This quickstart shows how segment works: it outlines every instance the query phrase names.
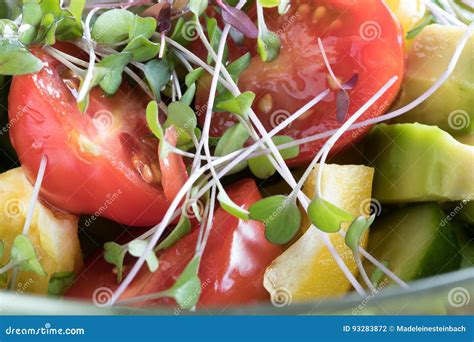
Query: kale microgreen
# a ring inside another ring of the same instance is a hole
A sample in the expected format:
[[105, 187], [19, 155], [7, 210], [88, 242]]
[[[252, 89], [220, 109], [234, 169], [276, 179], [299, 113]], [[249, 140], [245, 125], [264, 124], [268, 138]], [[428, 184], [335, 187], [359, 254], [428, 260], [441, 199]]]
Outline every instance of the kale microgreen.
[[355, 258], [359, 258], [359, 248], [361, 240], [364, 234], [369, 228], [372, 224], [375, 219], [375, 215], [373, 215], [368, 218], [364, 216], [360, 216], [355, 219], [351, 224], [348, 229], [346, 233], [345, 240], [346, 245], [351, 249], [353, 253]]
[[161, 242], [156, 246], [155, 251], [163, 250], [171, 247], [191, 231], [191, 223], [188, 217], [184, 214], [182, 214], [177, 224], [168, 236]]
[[[206, 24], [209, 41], [209, 42], [211, 46], [214, 51], [217, 51], [221, 39], [222, 33], [221, 29], [219, 28], [217, 20], [215, 18], [211, 18], [206, 16]], [[228, 48], [226, 44], [224, 51], [223, 58], [223, 62], [227, 61], [228, 52]], [[207, 58], [207, 62], [208, 64], [212, 64], [213, 58], [211, 54], [209, 53]]]
[[158, 114], [158, 106], [157, 102], [153, 101], [151, 101], [148, 105], [146, 111], [146, 118], [148, 126], [152, 132], [156, 137], [162, 141], [164, 137], [164, 134], [163, 129], [159, 121]]
[[189, 8], [192, 13], [199, 17], [200, 15], [204, 13], [207, 8], [208, 4], [208, 0], [190, 0], [189, 3]]
[[[370, 277], [370, 281], [372, 282], [373, 286], [378, 287], [386, 277], [385, 272], [380, 268], [378, 267], [374, 269]], [[389, 267], [389, 262], [387, 261], [383, 261], [380, 263], [386, 267]]]
[[[249, 139], [250, 135], [246, 127], [241, 123], [235, 123], [232, 127], [228, 128], [218, 142], [215, 149], [214, 154], [217, 156], [224, 156], [238, 150], [242, 148], [248, 139]], [[229, 172], [234, 173], [240, 171], [246, 167], [248, 162], [242, 161]]]
[[45, 276], [47, 275], [39, 261], [37, 256], [33, 245], [27, 236], [23, 235], [18, 235], [13, 242], [10, 254], [10, 258], [15, 264], [18, 269], [22, 271], [29, 272], [33, 272], [41, 276]]
[[75, 279], [75, 272], [58, 272], [52, 274], [48, 284], [48, 294], [54, 296], [62, 296], [65, 292], [73, 283]]
[[[277, 171], [266, 155], [262, 155], [260, 156], [254, 157], [248, 160], [249, 167], [252, 173], [258, 178], [265, 179], [271, 176]], [[295, 146], [291, 147], [280, 150], [280, 153], [284, 160], [295, 158], [299, 155], [299, 146]], [[295, 140], [288, 136], [273, 136], [272, 139], [276, 146], [286, 144]]]
[[248, 220], [249, 218], [249, 211], [238, 205], [230, 199], [230, 198], [225, 191], [220, 191], [217, 197], [218, 200], [222, 209], [231, 214], [231, 215], [243, 220]]
[[167, 128], [173, 125], [178, 133], [178, 138], [177, 145], [184, 145], [190, 142], [195, 133], [197, 126], [197, 120], [196, 116], [194, 112], [190, 106], [180, 101], [176, 101], [168, 104], [168, 116], [162, 127]]
[[171, 76], [171, 72], [169, 64], [166, 59], [153, 59], [145, 64], [144, 73], [146, 79], [157, 101], [161, 101], [161, 91], [169, 81]]
[[123, 266], [124, 258], [127, 252], [127, 247], [118, 244], [114, 242], [108, 242], [104, 244], [104, 259], [109, 263], [115, 266], [117, 271], [117, 282], [121, 282], [123, 274]]
[[285, 244], [291, 241], [299, 230], [301, 222], [301, 214], [294, 198], [282, 195], [277, 195], [265, 198], [253, 204], [249, 209], [251, 219], [262, 221], [265, 225], [265, 235], [268, 241], [275, 244]]
[[236, 97], [231, 98], [231, 99], [220, 102], [215, 105], [216, 109], [223, 111], [229, 112], [239, 116], [246, 119], [247, 112], [250, 108], [255, 98], [255, 93], [248, 91], [242, 93]]
[[16, 41], [0, 40], [0, 74], [5, 75], [22, 75], [36, 72], [42, 69], [43, 63], [26, 49], [22, 44]]
[[313, 199], [308, 207], [308, 216], [313, 224], [319, 229], [325, 232], [329, 233], [333, 233], [338, 232], [341, 228], [341, 224], [345, 222], [352, 222], [353, 218], [351, 214], [320, 197], [317, 197]]
[[101, 14], [97, 19], [92, 27], [91, 34], [92, 39], [98, 43], [107, 44], [114, 44], [122, 42], [128, 39], [134, 20], [134, 14], [131, 12], [124, 9], [112, 9]]
[[[140, 257], [144, 254], [147, 247], [149, 243], [150, 242], [146, 240], [136, 239], [128, 243], [128, 251], [131, 255], [136, 257]], [[154, 251], [150, 251], [146, 257], [146, 261], [150, 272], [154, 272], [158, 269], [159, 265], [159, 262]]]

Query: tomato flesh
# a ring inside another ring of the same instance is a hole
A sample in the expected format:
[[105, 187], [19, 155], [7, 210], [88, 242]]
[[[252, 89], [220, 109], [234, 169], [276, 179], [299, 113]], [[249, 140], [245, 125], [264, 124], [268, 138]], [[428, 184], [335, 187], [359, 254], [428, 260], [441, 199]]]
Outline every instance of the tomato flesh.
[[74, 95], [77, 91], [79, 81], [72, 73], [50, 56], [38, 49], [33, 52], [44, 61], [44, 68], [36, 74], [13, 77], [9, 98], [10, 137], [29, 180], [34, 182], [42, 155], [47, 156], [48, 162], [41, 190], [41, 197], [54, 206], [70, 213], [103, 216], [126, 225], [147, 226], [159, 223], [169, 204], [163, 192], [157, 152], [158, 141], [152, 137], [145, 118], [146, 96], [140, 91], [124, 83], [114, 96], [106, 96], [98, 87], [91, 90], [88, 109], [84, 114], [79, 111]]
[[[346, 119], [356, 111], [368, 100], [393, 76], [398, 76], [398, 81], [358, 120], [361, 121], [378, 116], [387, 110], [399, 90], [404, 69], [403, 35], [399, 24], [383, 2], [378, 0], [325, 0], [317, 1], [303, 0], [292, 6], [286, 15], [281, 16], [274, 10], [265, 10], [265, 19], [269, 29], [278, 34], [281, 40], [281, 51], [279, 57], [271, 63], [263, 62], [255, 51], [255, 41], [246, 43], [253, 54], [250, 66], [242, 74], [239, 81], [240, 91], [252, 91], [257, 95], [252, 107], [267, 130], [270, 130], [326, 89], [330, 89], [331, 93], [321, 102], [308, 111], [280, 133], [298, 139], [339, 128], [342, 124], [336, 120], [336, 95], [339, 89], [333, 84], [316, 39], [320, 37], [334, 73], [341, 83], [347, 82], [357, 74], [358, 81], [353, 89], [348, 91], [351, 99], [349, 110]], [[309, 162], [321, 147], [325, 140], [318, 140], [302, 145], [299, 157], [289, 161], [289, 165], [303, 165]], [[237, 120], [227, 113], [214, 113], [211, 131], [211, 136], [219, 136]], [[337, 143], [335, 149], [339, 149], [353, 142], [365, 133], [366, 129], [346, 133]], [[208, 87], [200, 86], [196, 100], [199, 105], [207, 103]]]
[[[253, 303], [268, 300], [269, 295], [263, 287], [263, 273], [266, 268], [282, 251], [282, 247], [270, 244], [265, 237], [263, 224], [255, 221], [242, 221], [219, 208], [214, 213], [214, 223], [202, 258], [199, 274], [202, 285], [202, 292], [198, 306], [203, 307], [224, 306]], [[187, 264], [194, 256], [199, 230], [196, 229], [172, 247], [158, 255], [160, 262], [159, 270], [151, 274], [144, 266], [136, 278], [123, 294], [122, 299], [149, 294], [165, 290], [172, 286]], [[68, 291], [67, 296], [91, 300], [97, 287], [104, 286], [113, 289], [117, 289], [116, 275], [112, 273], [112, 266], [106, 263], [103, 258], [97, 258], [88, 265], [84, 274], [79, 276], [72, 288]], [[247, 209], [255, 202], [262, 198], [253, 180], [244, 180], [233, 185], [227, 189], [229, 195], [235, 203]], [[172, 303], [170, 299], [161, 299], [157, 301], [136, 304], [141, 305]], [[125, 270], [129, 270], [133, 264], [129, 263]]]

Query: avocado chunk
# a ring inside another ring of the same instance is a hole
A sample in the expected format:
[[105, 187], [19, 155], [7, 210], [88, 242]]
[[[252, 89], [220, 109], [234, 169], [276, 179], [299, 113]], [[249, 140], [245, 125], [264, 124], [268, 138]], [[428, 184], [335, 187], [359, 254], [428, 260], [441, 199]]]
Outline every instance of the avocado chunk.
[[[404, 281], [410, 281], [455, 270], [460, 267], [461, 261], [457, 239], [450, 222], [438, 204], [434, 203], [423, 203], [409, 206], [401, 209], [397, 209], [392, 212], [377, 219], [371, 229], [368, 249], [370, 253], [380, 261], [387, 262], [389, 269]], [[372, 265], [368, 265], [367, 270], [370, 274], [376, 268]]]
[[373, 197], [383, 203], [404, 203], [433, 201], [440, 202], [459, 201], [472, 198], [474, 194], [474, 147], [460, 143], [447, 133], [435, 126], [416, 124], [377, 125], [369, 134], [366, 143], [366, 154], [375, 169]]
[[472, 229], [474, 232], [474, 199], [473, 201], [467, 202], [461, 202], [458, 207], [462, 208], [461, 209], [459, 215], [460, 220], [464, 221], [465, 222], [471, 226], [473, 226]]
[[[474, 34], [469, 39], [453, 72], [447, 81], [431, 96], [421, 104], [409, 112], [397, 118], [395, 122], [416, 122], [438, 126], [454, 135], [474, 132]], [[414, 40], [412, 47], [408, 53], [407, 70], [400, 97], [395, 107], [399, 108], [415, 100], [433, 85], [447, 69], [459, 41], [465, 33], [466, 28], [434, 24], [426, 27]]]

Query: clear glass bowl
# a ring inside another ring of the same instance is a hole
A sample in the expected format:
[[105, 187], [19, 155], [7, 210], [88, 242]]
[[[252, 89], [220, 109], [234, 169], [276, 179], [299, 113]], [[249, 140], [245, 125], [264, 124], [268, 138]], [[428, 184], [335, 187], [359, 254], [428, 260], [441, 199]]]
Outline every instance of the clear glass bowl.
[[410, 283], [409, 289], [403, 289], [397, 286], [392, 286], [384, 289], [378, 293], [363, 298], [354, 293], [341, 298], [331, 298], [304, 303], [292, 303], [283, 307], [276, 307], [270, 304], [263, 304], [222, 309], [200, 310], [193, 312], [162, 307], [133, 308], [123, 307], [99, 307], [92, 304], [79, 302], [66, 299], [56, 299], [45, 297], [22, 295], [10, 292], [0, 292], [0, 315], [150, 315], [174, 315], [187, 314], [210, 315], [373, 315], [470, 315], [474, 314], [474, 268], [470, 268], [425, 279]]

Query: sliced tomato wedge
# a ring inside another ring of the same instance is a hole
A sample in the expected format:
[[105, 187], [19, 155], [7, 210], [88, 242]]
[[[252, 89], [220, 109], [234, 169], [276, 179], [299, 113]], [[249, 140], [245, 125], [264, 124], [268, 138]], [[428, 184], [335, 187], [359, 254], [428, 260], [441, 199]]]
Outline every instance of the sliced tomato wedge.
[[[404, 72], [403, 34], [400, 25], [382, 0], [323, 0], [319, 1], [303, 0], [293, 3], [286, 15], [280, 16], [276, 10], [265, 10], [265, 19], [269, 29], [278, 34], [281, 40], [281, 51], [279, 57], [271, 62], [263, 62], [255, 50], [256, 41], [249, 41], [245, 44], [253, 56], [250, 66], [242, 74], [238, 84], [241, 91], [252, 91], [257, 95], [252, 107], [267, 130], [270, 130], [326, 89], [332, 91], [323, 101], [309, 110], [291, 125], [280, 133], [298, 139], [339, 128], [342, 124], [336, 117], [336, 96], [339, 89], [331, 77], [325, 64], [317, 39], [321, 39], [331, 67], [340, 84], [350, 81], [357, 74], [358, 80], [353, 89], [349, 90], [350, 104], [346, 119], [356, 111], [385, 84], [394, 76], [398, 76], [398, 80], [358, 121], [362, 121], [380, 115], [388, 109], [399, 90]], [[317, 140], [301, 146], [300, 155], [288, 163], [294, 166], [307, 164], [320, 149], [325, 140]], [[214, 113], [211, 130], [211, 136], [220, 136], [237, 120], [229, 113]], [[368, 128], [346, 133], [336, 144], [335, 150], [348, 146], [366, 133]], [[202, 106], [207, 103], [209, 86], [204, 78], [197, 92], [197, 105]], [[201, 123], [205, 116], [200, 116]]]
[[[188, 179], [188, 175], [185, 164], [181, 155], [171, 152], [167, 153], [167, 155], [163, 157], [160, 156], [160, 150], [158, 152], [160, 168], [162, 175], [161, 181], [166, 198], [171, 202]], [[177, 147], [178, 134], [174, 126], [171, 126], [166, 129], [164, 139], [173, 147]]]
[[[199, 275], [202, 285], [202, 292], [198, 306], [203, 307], [237, 305], [266, 301], [270, 298], [263, 286], [263, 273], [266, 268], [282, 251], [282, 247], [270, 244], [265, 237], [263, 224], [255, 221], [243, 221], [218, 208], [214, 216], [214, 222], [202, 260]], [[138, 276], [124, 294], [122, 299], [163, 291], [172, 286], [187, 264], [194, 256], [199, 230], [196, 229], [173, 246], [159, 255], [160, 266], [156, 272], [150, 273], [144, 266]], [[85, 267], [85, 273], [80, 275], [66, 296], [92, 300], [97, 288], [105, 286], [112, 290], [117, 289], [116, 276], [112, 271], [112, 266], [108, 264], [101, 258], [95, 258]], [[235, 203], [247, 209], [255, 202], [262, 198], [253, 180], [244, 180], [233, 185], [227, 189], [229, 195]], [[136, 305], [164, 304], [174, 304], [170, 299], [162, 299], [152, 302], [140, 303]], [[124, 271], [130, 270], [131, 262]]]
[[152, 137], [145, 118], [145, 111], [148, 99], [141, 91], [124, 83], [115, 96], [107, 96], [97, 87], [90, 92], [89, 107], [85, 113], [80, 113], [74, 96], [77, 92], [79, 80], [65, 67], [38, 48], [34, 53], [44, 61], [44, 68], [36, 74], [13, 77], [9, 98], [10, 137], [24, 169], [30, 181], [34, 182], [42, 155], [47, 156], [48, 162], [40, 196], [52, 205], [70, 213], [103, 216], [123, 224], [137, 226], [150, 226], [159, 222], [169, 205], [161, 183], [161, 174], [157, 153], [158, 140]]

